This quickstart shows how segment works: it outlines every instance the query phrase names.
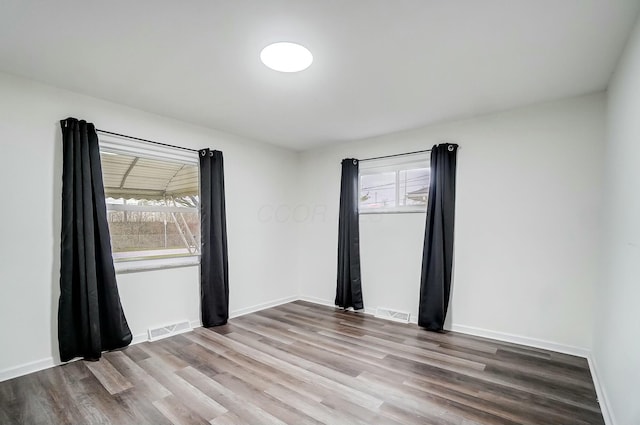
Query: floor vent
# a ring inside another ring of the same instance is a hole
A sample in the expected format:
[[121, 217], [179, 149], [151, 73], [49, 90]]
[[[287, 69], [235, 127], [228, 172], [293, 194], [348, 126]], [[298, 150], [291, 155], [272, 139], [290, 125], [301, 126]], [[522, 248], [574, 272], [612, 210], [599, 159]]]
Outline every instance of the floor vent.
[[384, 308], [377, 308], [376, 310], [375, 317], [403, 323], [409, 323], [410, 313], [397, 311], [395, 310]]
[[176, 323], [161, 327], [155, 328], [149, 328], [148, 331], [149, 341], [154, 341], [165, 338], [182, 333], [187, 332], [192, 330], [192, 328], [189, 321], [182, 321]]

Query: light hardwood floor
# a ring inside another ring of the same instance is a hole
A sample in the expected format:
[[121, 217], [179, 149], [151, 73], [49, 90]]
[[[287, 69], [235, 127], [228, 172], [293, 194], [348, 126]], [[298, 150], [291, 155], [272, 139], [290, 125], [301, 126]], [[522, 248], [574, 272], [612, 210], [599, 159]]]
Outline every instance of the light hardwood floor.
[[197, 330], [156, 342], [140, 344], [106, 354], [99, 362], [78, 361], [0, 383], [0, 424], [115, 424], [119, 425], [208, 424], [220, 425], [301, 424], [419, 424], [448, 425], [509, 424], [554, 425], [603, 424], [587, 362], [583, 359], [557, 353], [452, 333], [441, 334], [424, 331], [413, 325], [405, 325], [303, 302], [295, 302], [233, 319], [223, 327]]

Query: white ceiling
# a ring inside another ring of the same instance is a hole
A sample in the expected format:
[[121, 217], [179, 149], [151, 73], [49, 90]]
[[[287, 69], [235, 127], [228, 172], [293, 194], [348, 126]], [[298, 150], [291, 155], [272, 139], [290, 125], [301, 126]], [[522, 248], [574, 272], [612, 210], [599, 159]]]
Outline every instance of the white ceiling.
[[[194, 123], [299, 150], [317, 145], [367, 137], [422, 126], [430, 123], [605, 89], [638, 13], [639, 0], [431, 0], [109, 0], [0, 0], [0, 69], [68, 89]], [[311, 68], [297, 74], [282, 74], [266, 68], [259, 60], [260, 49], [275, 41], [295, 41], [308, 47], [315, 57]]]

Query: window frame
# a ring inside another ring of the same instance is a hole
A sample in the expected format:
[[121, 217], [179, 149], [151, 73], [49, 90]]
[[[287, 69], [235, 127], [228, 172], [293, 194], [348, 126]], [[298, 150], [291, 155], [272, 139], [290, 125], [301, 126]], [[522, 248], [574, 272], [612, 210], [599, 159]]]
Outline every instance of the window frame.
[[[358, 212], [363, 215], [374, 214], [399, 214], [426, 213], [427, 209], [427, 204], [423, 205], [400, 205], [400, 172], [423, 168], [430, 169], [430, 152], [422, 152], [415, 154], [405, 154], [387, 158], [383, 158], [365, 161], [361, 161], [359, 166], [358, 181]], [[363, 190], [363, 176], [380, 174], [390, 172], [395, 172], [395, 207], [362, 208], [361, 198]]]
[[[168, 146], [159, 145], [112, 135], [98, 134], [100, 152], [140, 157], [163, 161], [169, 161], [185, 163], [195, 165], [200, 173], [198, 152], [185, 150]], [[188, 255], [179, 255], [160, 258], [113, 259], [114, 267], [117, 274], [182, 267], [198, 266], [200, 262], [200, 248], [198, 245], [197, 253]], [[125, 207], [118, 204], [106, 204], [107, 212], [124, 210], [131, 211], [137, 211], [170, 212], [178, 209], [182, 212], [197, 213], [200, 220], [200, 208], [194, 207], [154, 206], [146, 206], [132, 205]], [[198, 187], [198, 195], [200, 195], [200, 187]]]

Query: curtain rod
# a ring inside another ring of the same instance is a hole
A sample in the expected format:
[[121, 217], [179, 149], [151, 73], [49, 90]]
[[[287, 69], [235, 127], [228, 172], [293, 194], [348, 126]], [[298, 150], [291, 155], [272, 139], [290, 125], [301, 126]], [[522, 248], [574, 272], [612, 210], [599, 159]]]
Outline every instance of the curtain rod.
[[395, 154], [383, 156], [369, 158], [361, 159], [358, 160], [359, 162], [375, 160], [382, 159], [390, 158], [399, 156], [410, 155], [414, 154], [430, 152], [432, 150], [430, 149], [426, 150], [423, 150], [410, 152]]
[[99, 129], [96, 129], [96, 132], [112, 135], [129, 139], [150, 143], [162, 146], [180, 149], [193, 152], [199, 152], [199, 150], [169, 144], [155, 141], [136, 137], [131, 136], [118, 133]]

